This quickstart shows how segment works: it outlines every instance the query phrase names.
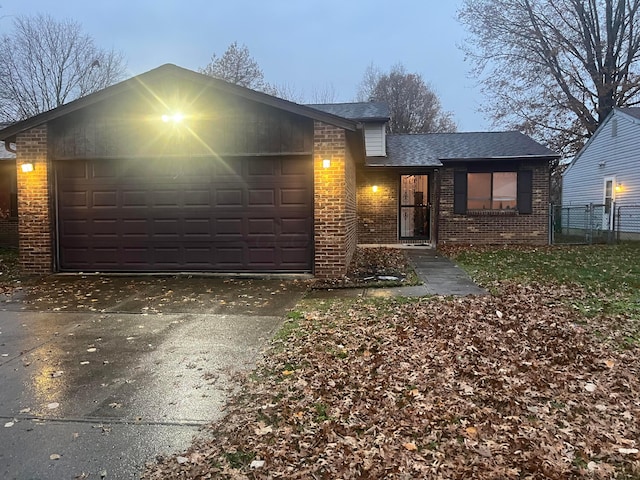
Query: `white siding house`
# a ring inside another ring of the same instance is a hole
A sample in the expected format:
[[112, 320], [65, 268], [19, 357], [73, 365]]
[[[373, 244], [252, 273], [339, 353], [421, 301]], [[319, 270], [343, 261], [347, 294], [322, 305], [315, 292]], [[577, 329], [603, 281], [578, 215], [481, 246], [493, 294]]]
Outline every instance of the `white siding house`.
[[[605, 120], [583, 148], [575, 157], [563, 176], [562, 199], [563, 206], [576, 206], [593, 204], [605, 205], [604, 209], [608, 211], [609, 205], [624, 207], [620, 211], [619, 225], [622, 231], [640, 233], [640, 108], [616, 108]], [[607, 220], [603, 220], [605, 230]], [[613, 223], [613, 215], [609, 220]]]

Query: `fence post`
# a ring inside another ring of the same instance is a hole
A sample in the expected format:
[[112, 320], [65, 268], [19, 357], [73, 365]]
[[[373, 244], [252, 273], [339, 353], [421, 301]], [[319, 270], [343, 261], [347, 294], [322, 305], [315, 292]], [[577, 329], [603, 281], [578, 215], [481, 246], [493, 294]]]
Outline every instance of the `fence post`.
[[588, 221], [587, 238], [587, 242], [590, 246], [593, 242], [593, 203], [591, 203], [587, 205], [588, 215]]
[[615, 242], [616, 221], [616, 217], [615, 213], [616, 209], [616, 203], [612, 202], [609, 215], [608, 221], [609, 221], [607, 237], [607, 243], [610, 244]]
[[555, 224], [554, 220], [553, 211], [553, 204], [550, 203], [548, 209], [549, 207], [548, 223], [549, 221], [548, 227], [549, 231], [548, 238], [548, 243], [549, 245], [553, 245], [553, 232]]
[[620, 220], [620, 211], [622, 207], [620, 205], [618, 208], [617, 206], [616, 216], [614, 220], [615, 228], [615, 233], [616, 243], [620, 243], [621, 236], [620, 235], [620, 226], [619, 228]]

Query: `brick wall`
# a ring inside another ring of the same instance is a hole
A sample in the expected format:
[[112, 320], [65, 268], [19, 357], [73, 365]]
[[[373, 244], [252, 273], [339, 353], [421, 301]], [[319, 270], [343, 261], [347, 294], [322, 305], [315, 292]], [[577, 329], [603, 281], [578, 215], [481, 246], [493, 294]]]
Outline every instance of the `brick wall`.
[[440, 196], [438, 230], [438, 244], [452, 243], [471, 244], [548, 244], [548, 238], [549, 167], [547, 162], [531, 162], [523, 164], [521, 168], [533, 170], [533, 213], [525, 215], [462, 215], [453, 213], [454, 199], [454, 168], [448, 167], [440, 169]]
[[[18, 135], [16, 143], [17, 148], [16, 165], [17, 171], [19, 240], [20, 264], [24, 273], [35, 274], [44, 274], [52, 272], [52, 247], [49, 182], [48, 173], [50, 167], [47, 150], [47, 125], [31, 129]], [[29, 162], [34, 164], [34, 170], [30, 172], [23, 172], [21, 166]]]
[[[347, 267], [355, 250], [356, 242], [356, 190], [355, 183], [356, 177], [354, 160], [348, 148], [345, 130], [319, 122], [314, 122], [314, 200], [315, 276], [321, 278], [338, 278], [346, 274]], [[330, 168], [323, 168], [323, 162], [327, 158], [331, 163]]]
[[0, 220], [0, 246], [5, 247], [18, 247], [18, 220], [14, 218], [4, 218]]
[[[391, 169], [372, 167], [368, 168], [363, 165], [358, 165], [357, 176], [357, 192], [358, 204], [357, 209], [358, 223], [357, 227], [358, 243], [363, 244], [394, 244], [398, 242], [398, 214], [399, 182], [398, 173]], [[378, 186], [378, 191], [373, 193], [372, 186]]]

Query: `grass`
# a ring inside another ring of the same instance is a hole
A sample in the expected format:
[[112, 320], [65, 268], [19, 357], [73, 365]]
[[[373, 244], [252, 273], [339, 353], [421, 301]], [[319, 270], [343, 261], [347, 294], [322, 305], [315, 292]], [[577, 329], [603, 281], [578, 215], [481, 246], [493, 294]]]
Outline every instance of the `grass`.
[[640, 242], [630, 242], [616, 245], [534, 247], [498, 247], [461, 250], [452, 255], [457, 263], [477, 282], [493, 291], [501, 281], [515, 281], [525, 284], [538, 283], [554, 286], [567, 285], [579, 287], [585, 294], [566, 300], [586, 319], [598, 317], [609, 318], [607, 332], [593, 332], [606, 341], [610, 341], [625, 350], [640, 345]]
[[588, 316], [601, 312], [613, 314], [624, 312], [632, 312], [640, 314], [640, 242], [616, 245], [566, 246], [531, 248], [515, 247], [500, 247], [464, 250], [455, 255], [455, 261], [470, 274], [475, 281], [486, 286], [501, 280], [513, 280], [525, 283], [535, 282], [548, 284], [577, 285], [583, 288], [589, 295], [578, 307]]

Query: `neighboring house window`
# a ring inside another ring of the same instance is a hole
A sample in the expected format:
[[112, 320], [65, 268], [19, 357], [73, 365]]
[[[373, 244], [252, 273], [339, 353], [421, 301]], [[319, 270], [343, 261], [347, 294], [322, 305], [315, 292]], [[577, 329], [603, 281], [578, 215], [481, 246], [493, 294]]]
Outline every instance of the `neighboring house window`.
[[458, 171], [454, 172], [454, 214], [465, 214], [469, 212], [512, 212], [520, 214], [532, 214], [532, 186], [533, 172], [529, 170], [514, 172], [476, 172]]

